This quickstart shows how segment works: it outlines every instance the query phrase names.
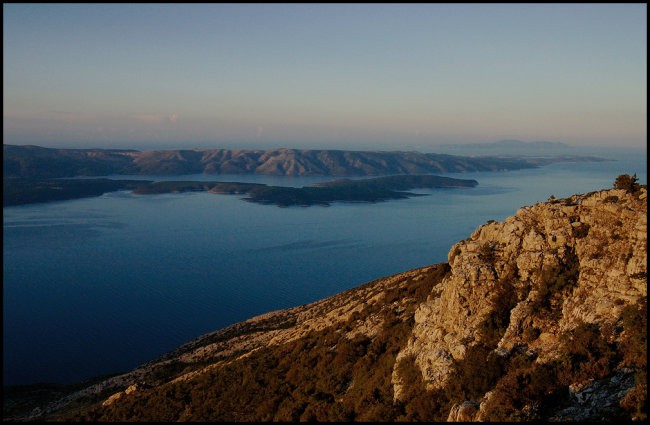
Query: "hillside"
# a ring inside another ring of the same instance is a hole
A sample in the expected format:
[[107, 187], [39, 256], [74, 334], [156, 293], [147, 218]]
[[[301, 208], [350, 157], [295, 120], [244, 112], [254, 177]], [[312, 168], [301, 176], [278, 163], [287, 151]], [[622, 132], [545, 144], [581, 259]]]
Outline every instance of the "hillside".
[[647, 290], [647, 188], [633, 186], [629, 189], [609, 189], [526, 206], [502, 222], [489, 221], [450, 249], [447, 262], [383, 278], [314, 303], [262, 315], [200, 337], [128, 373], [71, 388], [41, 388], [40, 400], [26, 401], [17, 388], [5, 396], [4, 417], [8, 419], [110, 421], [147, 421], [376, 420], [461, 421], [538, 420], [615, 420], [646, 419]]
[[3, 145], [3, 178], [53, 178], [83, 176], [97, 176], [115, 174], [164, 175], [199, 174], [251, 174], [297, 176], [372, 176], [398, 174], [422, 174], [456, 172], [512, 170], [530, 168], [561, 161], [599, 161], [603, 159], [590, 157], [562, 156], [545, 158], [485, 157], [469, 157], [430, 153], [406, 152], [279, 149], [262, 150], [197, 149], [144, 151], [109, 149], [56, 149], [31, 146]]

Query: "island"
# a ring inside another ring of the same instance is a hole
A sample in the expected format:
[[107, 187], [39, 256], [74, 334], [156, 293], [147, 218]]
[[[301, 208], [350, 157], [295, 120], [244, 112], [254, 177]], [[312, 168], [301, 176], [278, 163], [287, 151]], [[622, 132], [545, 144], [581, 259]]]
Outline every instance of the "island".
[[160, 181], [154, 182], [147, 180], [77, 179], [3, 179], [3, 202], [4, 206], [63, 200], [102, 195], [103, 193], [120, 190], [131, 190], [133, 194], [140, 195], [192, 192], [207, 192], [217, 194], [246, 195], [243, 200], [256, 203], [274, 205], [282, 207], [319, 205], [328, 206], [333, 202], [376, 202], [424, 195], [406, 191], [412, 189], [475, 187], [479, 183], [475, 180], [450, 178], [433, 175], [395, 175], [363, 179], [342, 179], [301, 187], [270, 186], [265, 184], [254, 183], [206, 181]]
[[144, 194], [176, 193], [192, 191], [205, 191], [218, 194], [243, 194], [248, 196], [243, 200], [263, 204], [270, 204], [283, 207], [320, 205], [327, 206], [334, 202], [340, 201], [347, 202], [377, 202], [394, 199], [401, 199], [424, 195], [405, 191], [411, 189], [474, 187], [479, 183], [475, 180], [450, 178], [433, 175], [395, 175], [363, 179], [343, 179], [306, 186], [300, 188], [294, 187], [272, 186], [256, 183], [224, 182], [168, 181], [144, 184], [134, 189], [133, 194]]

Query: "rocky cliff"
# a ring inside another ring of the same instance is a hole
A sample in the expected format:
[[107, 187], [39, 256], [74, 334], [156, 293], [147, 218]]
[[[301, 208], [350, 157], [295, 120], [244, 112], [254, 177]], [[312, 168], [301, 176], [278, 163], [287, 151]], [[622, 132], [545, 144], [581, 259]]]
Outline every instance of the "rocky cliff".
[[[641, 303], [647, 297], [647, 201], [645, 188], [637, 193], [629, 193], [624, 190], [606, 190], [524, 207], [503, 222], [492, 222], [479, 227], [470, 237], [452, 247], [448, 257], [451, 272], [441, 283], [440, 293], [420, 305], [415, 313], [415, 326], [406, 346], [399, 354], [397, 360], [412, 359], [420, 371], [428, 390], [444, 389], [460, 374], [469, 357], [486, 365], [506, 360], [523, 351], [537, 369], [563, 360], [575, 346], [576, 330], [592, 333], [619, 348], [626, 335], [621, 323], [624, 309]], [[472, 406], [470, 415], [465, 414], [464, 419], [481, 420], [490, 419], [497, 404], [494, 400], [501, 389], [496, 386], [483, 393], [476, 393], [475, 398], [455, 407]], [[392, 375], [396, 399], [404, 398], [407, 384], [397, 368]], [[586, 374], [567, 384], [571, 388], [583, 388], [597, 377]], [[538, 401], [530, 400], [531, 405], [500, 407], [514, 414], [519, 409], [539, 407]]]
[[502, 222], [489, 222], [450, 249], [448, 262], [377, 280], [318, 302], [263, 315], [196, 339], [165, 356], [125, 374], [99, 381], [27, 410], [14, 409], [9, 417], [16, 419], [123, 420], [218, 420], [241, 421], [276, 420], [433, 420], [437, 421], [504, 420], [625, 420], [646, 418], [647, 292], [647, 188], [637, 187], [632, 190], [604, 190], [524, 207]]

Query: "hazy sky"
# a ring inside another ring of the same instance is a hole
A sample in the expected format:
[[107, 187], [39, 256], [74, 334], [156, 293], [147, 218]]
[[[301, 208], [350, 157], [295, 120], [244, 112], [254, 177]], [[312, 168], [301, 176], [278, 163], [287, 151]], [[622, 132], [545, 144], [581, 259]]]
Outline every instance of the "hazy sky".
[[647, 139], [647, 4], [351, 4], [3, 4], [4, 143], [70, 147], [261, 147], [416, 148], [443, 143], [478, 142], [508, 139], [561, 141], [569, 144], [645, 146]]

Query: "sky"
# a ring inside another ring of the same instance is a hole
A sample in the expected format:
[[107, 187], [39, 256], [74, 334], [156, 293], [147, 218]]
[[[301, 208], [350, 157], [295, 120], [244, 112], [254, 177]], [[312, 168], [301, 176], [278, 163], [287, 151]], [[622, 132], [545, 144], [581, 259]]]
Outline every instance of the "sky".
[[4, 4], [3, 9], [3, 143], [52, 147], [125, 148], [269, 148], [424, 149], [435, 144], [491, 142], [506, 139], [558, 141], [577, 146], [611, 145], [646, 148], [647, 136], [647, 4], [436, 4]]

